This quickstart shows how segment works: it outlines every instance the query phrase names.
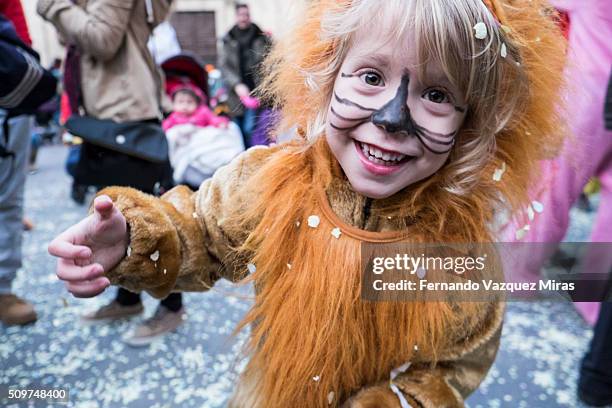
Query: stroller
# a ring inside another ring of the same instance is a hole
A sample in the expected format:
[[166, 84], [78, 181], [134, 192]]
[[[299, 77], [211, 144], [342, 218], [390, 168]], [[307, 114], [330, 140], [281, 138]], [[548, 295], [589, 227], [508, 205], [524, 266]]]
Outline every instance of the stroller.
[[[198, 188], [203, 181], [211, 177], [217, 169], [227, 164], [245, 149], [240, 128], [231, 121], [226, 128], [217, 128], [212, 126], [197, 128], [187, 144], [179, 143], [181, 127], [190, 125], [178, 125], [173, 127], [166, 132], [169, 146], [170, 161], [174, 170], [173, 175], [175, 183], [187, 185], [194, 189]], [[188, 53], [182, 53], [168, 59], [162, 63], [161, 67], [166, 76], [166, 92], [170, 97], [172, 92], [182, 85], [190, 84], [200, 89], [207, 100], [202, 103], [209, 103], [208, 75], [203, 66], [195, 55]]]

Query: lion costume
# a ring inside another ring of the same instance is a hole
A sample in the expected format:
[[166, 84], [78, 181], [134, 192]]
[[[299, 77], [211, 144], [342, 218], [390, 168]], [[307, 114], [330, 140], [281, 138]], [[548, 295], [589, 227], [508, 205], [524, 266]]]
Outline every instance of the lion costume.
[[[513, 118], [496, 136], [496, 148], [468, 195], [458, 196], [440, 187], [447, 176], [445, 168], [387, 199], [373, 200], [355, 193], [323, 138], [302, 138], [269, 148], [252, 148], [221, 169], [195, 193], [179, 186], [158, 199], [132, 189], [112, 187], [101, 192], [111, 197], [128, 221], [131, 241], [128, 254], [115, 269], [106, 273], [111, 282], [133, 291], [144, 290], [160, 299], [172, 291], [207, 291], [222, 277], [236, 282], [245, 278], [255, 283], [255, 303], [240, 327], [250, 325], [249, 360], [231, 402], [232, 407], [322, 407], [346, 405], [358, 407], [400, 407], [400, 400], [388, 384], [391, 370], [408, 362], [393, 383], [412, 407], [459, 407], [483, 379], [494, 360], [499, 343], [504, 309], [503, 302], [368, 302], [361, 299], [360, 245], [364, 242], [490, 242], [494, 240], [490, 227], [501, 198], [516, 210], [526, 201], [529, 176], [533, 176], [539, 159], [550, 154], [558, 135], [557, 101], [561, 85], [563, 44], [552, 20], [543, 14], [540, 1], [513, 1], [508, 4], [493, 2], [514, 43], [520, 47], [522, 67], [530, 83]], [[286, 43], [295, 42], [293, 49], [279, 47], [271, 59], [276, 70], [268, 85], [282, 109], [284, 123], [299, 126], [301, 135], [308, 135], [308, 122], [325, 102], [325, 95], [306, 84], [300, 71], [313, 64], [325, 64], [335, 46], [317, 35], [320, 18], [328, 6], [349, 5], [350, 1], [313, 1], [308, 14]], [[501, 182], [491, 177], [502, 165], [506, 169]], [[306, 220], [315, 214], [320, 222], [313, 228]], [[338, 227], [341, 235], [330, 233]]]

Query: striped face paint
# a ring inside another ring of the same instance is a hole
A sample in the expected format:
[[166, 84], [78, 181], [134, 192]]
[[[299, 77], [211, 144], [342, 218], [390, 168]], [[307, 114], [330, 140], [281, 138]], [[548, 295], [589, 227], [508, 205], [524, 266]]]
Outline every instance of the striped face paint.
[[[432, 131], [416, 123], [412, 117], [407, 103], [409, 90], [410, 77], [407, 71], [402, 77], [400, 84], [394, 97], [378, 109], [365, 107], [348, 99], [340, 97], [336, 92], [329, 112], [342, 122], [350, 123], [350, 125], [342, 127], [330, 120], [330, 124], [335, 130], [350, 131], [365, 123], [370, 122], [390, 133], [402, 133], [408, 136], [412, 135], [416, 136], [426, 149], [435, 154], [444, 154], [450, 152], [455, 142], [458, 130], [445, 134]], [[363, 115], [352, 117], [344, 116], [338, 113], [337, 104], [359, 110]], [[458, 112], [464, 113], [466, 109], [458, 105], [453, 108]], [[342, 73], [341, 77], [348, 78], [354, 77], [354, 75]]]

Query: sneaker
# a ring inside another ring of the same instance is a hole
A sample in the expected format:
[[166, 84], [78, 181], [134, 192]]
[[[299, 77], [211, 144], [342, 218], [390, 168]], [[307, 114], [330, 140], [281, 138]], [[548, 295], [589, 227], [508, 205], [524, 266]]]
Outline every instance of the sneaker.
[[37, 315], [34, 309], [33, 305], [13, 294], [0, 294], [0, 320], [7, 325], [23, 325], [37, 321]]
[[175, 330], [182, 324], [186, 317], [185, 311], [183, 307], [178, 312], [173, 312], [160, 304], [153, 316], [146, 320], [123, 337], [123, 341], [129, 345], [135, 347], [140, 347], [147, 346], [155, 340], [162, 337], [166, 334]]
[[115, 300], [110, 303], [101, 307], [97, 310], [86, 314], [81, 317], [83, 321], [90, 323], [117, 320], [132, 317], [140, 314], [143, 312], [144, 308], [142, 303], [138, 303], [134, 305], [122, 305]]

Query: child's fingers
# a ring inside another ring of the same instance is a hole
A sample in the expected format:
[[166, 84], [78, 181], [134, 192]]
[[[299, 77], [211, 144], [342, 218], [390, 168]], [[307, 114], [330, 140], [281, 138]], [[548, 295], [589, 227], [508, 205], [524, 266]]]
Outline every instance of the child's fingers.
[[110, 285], [110, 281], [105, 277], [101, 277], [91, 281], [78, 282], [80, 283], [72, 282], [66, 282], [66, 287], [68, 291], [72, 293], [75, 297], [86, 298], [95, 296], [101, 293]]
[[58, 257], [68, 259], [87, 259], [91, 257], [92, 253], [91, 249], [85, 246], [73, 244], [67, 233], [63, 233], [57, 237], [49, 244], [48, 249], [49, 254]]
[[100, 264], [95, 264], [84, 266], [79, 266], [70, 260], [60, 259], [58, 261], [56, 275], [62, 280], [72, 282], [91, 281], [103, 276], [104, 270]]
[[94, 203], [94, 209], [97, 214], [99, 214], [100, 218], [103, 220], [110, 217], [114, 206], [113, 202], [109, 196], [102, 195], [95, 198]]

